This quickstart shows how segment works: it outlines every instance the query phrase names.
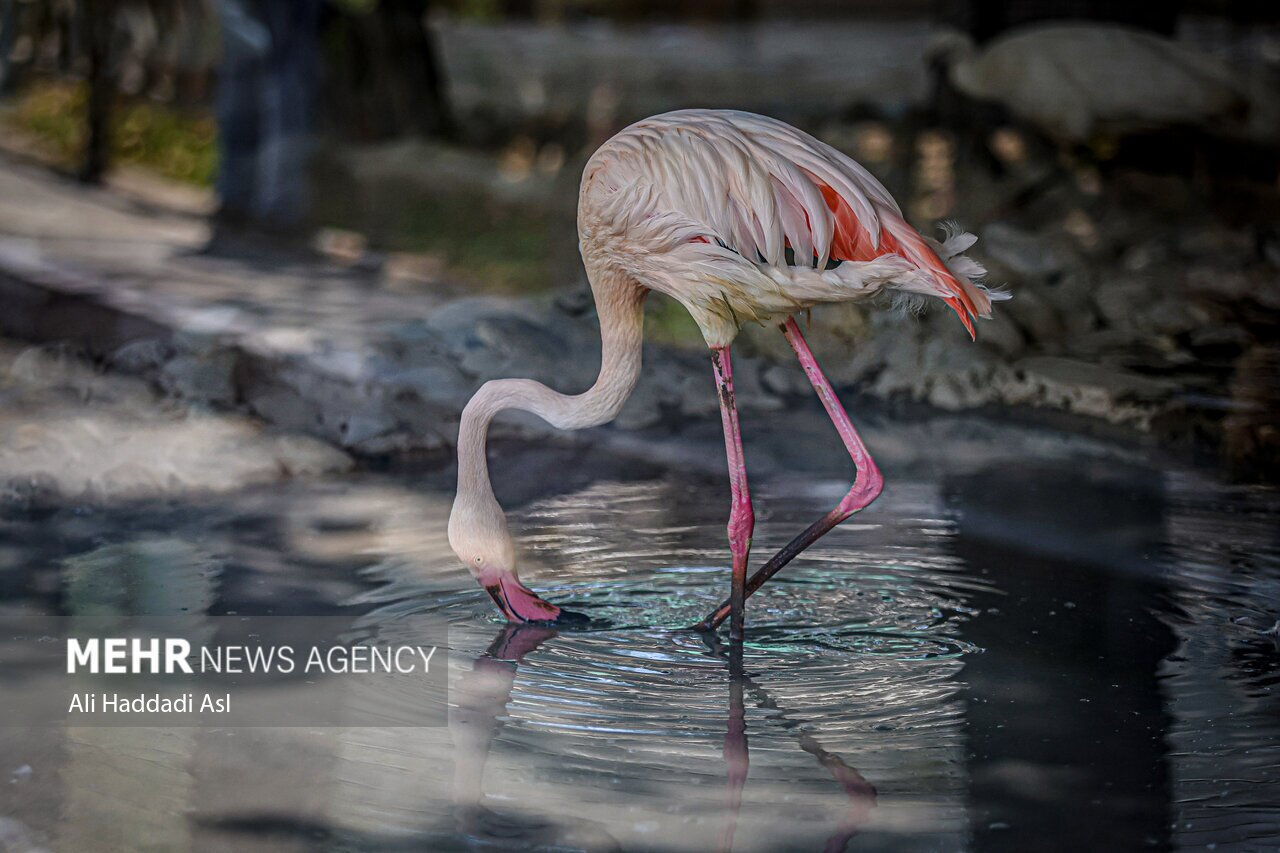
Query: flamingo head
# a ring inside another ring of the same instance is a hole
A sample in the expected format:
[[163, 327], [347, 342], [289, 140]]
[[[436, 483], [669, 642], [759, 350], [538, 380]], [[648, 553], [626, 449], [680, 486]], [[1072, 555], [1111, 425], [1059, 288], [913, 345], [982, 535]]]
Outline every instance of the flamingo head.
[[451, 548], [481, 586], [485, 589], [504, 616], [512, 623], [545, 623], [557, 621], [561, 614], [560, 608], [544, 600], [521, 583], [516, 572], [515, 549], [500, 509], [494, 501], [492, 507], [468, 506], [459, 501], [454, 505], [450, 518], [448, 531]]

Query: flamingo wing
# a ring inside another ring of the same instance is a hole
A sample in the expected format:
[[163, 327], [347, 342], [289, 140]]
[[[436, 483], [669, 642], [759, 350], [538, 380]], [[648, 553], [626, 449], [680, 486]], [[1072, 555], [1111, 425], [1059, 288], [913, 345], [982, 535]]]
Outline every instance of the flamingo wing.
[[[775, 119], [737, 111], [683, 110], [646, 119], [617, 135], [612, 145], [636, 171], [620, 178], [639, 199], [629, 199], [631, 225], [662, 229], [664, 242], [701, 244], [706, 263], [725, 265], [727, 251], [760, 268], [779, 287], [798, 297], [811, 294], [833, 279], [837, 285], [855, 274], [858, 285], [894, 283], [898, 288], [939, 297], [957, 312], [972, 336], [974, 316], [990, 316], [990, 294], [969, 278], [982, 272], [975, 262], [962, 258], [950, 265], [941, 257], [955, 255], [973, 239], [954, 235], [944, 246], [926, 239], [906, 222], [897, 204], [880, 182], [856, 161], [807, 134]], [[851, 268], [842, 276], [823, 275], [831, 262], [848, 262]], [[838, 292], [815, 301], [838, 301]], [[766, 289], [752, 281], [756, 292]]]

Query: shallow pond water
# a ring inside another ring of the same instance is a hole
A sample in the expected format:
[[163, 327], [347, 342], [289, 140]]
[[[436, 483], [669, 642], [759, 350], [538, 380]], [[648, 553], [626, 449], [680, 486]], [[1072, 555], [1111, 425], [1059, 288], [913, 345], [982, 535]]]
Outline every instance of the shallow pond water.
[[[587, 630], [507, 629], [449, 551], [444, 537], [451, 471], [360, 473], [198, 499], [6, 509], [0, 530], [0, 634], [20, 633], [81, 605], [77, 577], [124, 591], [110, 606], [196, 613], [349, 614], [353, 625], [392, 636], [428, 612], [450, 624], [450, 724], [411, 729], [0, 729], [0, 820], [55, 850], [1107, 850], [1268, 850], [1280, 847], [1280, 647], [1280, 541], [1274, 491], [1225, 485], [1206, 472], [1154, 463], [1139, 452], [966, 418], [911, 423], [863, 418], [889, 485], [876, 505], [835, 530], [751, 599], [743, 658], [685, 629], [727, 592], [723, 461], [714, 422], [644, 447], [499, 445], [492, 464], [530, 587], [593, 618]], [[758, 520], [753, 565], [834, 504], [847, 486], [848, 469], [819, 411], [804, 410], [746, 432]]]

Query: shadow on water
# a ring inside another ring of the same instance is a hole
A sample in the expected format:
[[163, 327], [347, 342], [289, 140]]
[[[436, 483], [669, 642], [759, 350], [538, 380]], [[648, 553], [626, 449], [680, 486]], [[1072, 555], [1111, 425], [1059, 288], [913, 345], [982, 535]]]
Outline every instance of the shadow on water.
[[946, 478], [943, 489], [965, 515], [952, 547], [965, 564], [975, 566], [1000, 594], [965, 624], [962, 634], [985, 652], [971, 657], [965, 667], [971, 815], [974, 846], [986, 851], [1135, 849], [1169, 848], [1169, 782], [1163, 737], [1168, 725], [1157, 676], [1160, 662], [1175, 649], [1174, 635], [1156, 612], [1165, 606], [1167, 587], [1156, 571], [1164, 530], [1162, 482], [1156, 472], [1114, 461], [1082, 462], [1072, 466], [1020, 465]]
[[[867, 432], [890, 481], [882, 500], [823, 539], [750, 601], [748, 643], [735, 651], [684, 630], [725, 594], [724, 488], [715, 424], [689, 437], [681, 463], [630, 462], [608, 452], [514, 446], [499, 449], [493, 463], [521, 493], [505, 495], [528, 584], [593, 619], [593, 630], [507, 629], [446, 547], [449, 472], [382, 473], [248, 490], [227, 498], [0, 513], [0, 629], [34, 630], [54, 612], [101, 624], [140, 607], [186, 621], [224, 613], [349, 613], [355, 630], [400, 639], [426, 613], [449, 623], [451, 712], [447, 726], [400, 729], [0, 730], [0, 773], [18, 768], [1, 811], [58, 848], [93, 840], [93, 849], [380, 850], [1004, 850], [1266, 849], [1280, 839], [1276, 624], [1280, 569], [1274, 492], [1225, 486], [1194, 471], [1163, 469], [1135, 455], [1023, 431], [999, 432], [970, 420], [948, 427], [871, 423]], [[848, 472], [830, 469], [840, 450], [813, 420], [747, 436], [759, 519], [755, 551], [767, 555], [845, 492]], [[944, 442], [954, 451], [940, 461], [929, 450]]]

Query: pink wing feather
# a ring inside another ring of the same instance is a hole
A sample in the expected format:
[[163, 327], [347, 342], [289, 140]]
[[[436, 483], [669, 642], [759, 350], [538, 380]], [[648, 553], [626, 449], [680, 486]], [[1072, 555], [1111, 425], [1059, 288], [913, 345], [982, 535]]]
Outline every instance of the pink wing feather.
[[[967, 277], [981, 268], [971, 260], [954, 259], [949, 267], [934, 244], [910, 226], [886, 189], [865, 168], [832, 147], [776, 119], [729, 110], [680, 110], [646, 119], [623, 131], [606, 146], [613, 171], [607, 183], [614, 188], [635, 187], [631, 194], [615, 192], [611, 202], [619, 208], [610, 216], [654, 233], [650, 247], [664, 246], [668, 252], [675, 243], [713, 243], [724, 248], [690, 259], [690, 268], [702, 270], [710, 263], [727, 270], [728, 259], [716, 251], [731, 252], [744, 266], [740, 271], [759, 295], [797, 276], [811, 258], [814, 282], [832, 260], [863, 264], [884, 259], [905, 260], [903, 277], [895, 279], [895, 287], [942, 298], [974, 336], [974, 316], [991, 316], [991, 294]], [[954, 255], [957, 242], [947, 244], [946, 256]], [[887, 274], [882, 263], [873, 274]], [[795, 252], [789, 265], [784, 252]], [[778, 274], [759, 276], [759, 269]]]

